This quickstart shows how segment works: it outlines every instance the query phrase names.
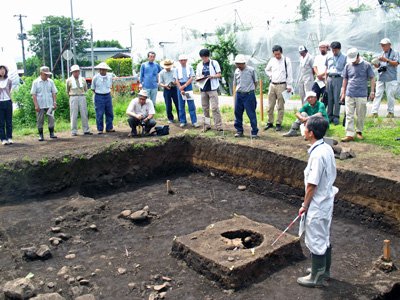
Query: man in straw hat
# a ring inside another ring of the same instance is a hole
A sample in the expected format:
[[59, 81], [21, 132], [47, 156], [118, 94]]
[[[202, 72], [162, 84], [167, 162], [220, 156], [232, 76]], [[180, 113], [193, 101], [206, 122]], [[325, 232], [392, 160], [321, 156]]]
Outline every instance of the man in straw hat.
[[145, 128], [145, 133], [148, 134], [152, 128], [156, 125], [156, 122], [153, 117], [154, 117], [155, 111], [153, 103], [148, 97], [147, 91], [143, 90], [139, 90], [138, 97], [133, 99], [130, 103], [125, 113], [129, 116], [128, 121], [129, 125], [131, 128], [131, 132], [128, 137], [133, 137], [137, 136], [137, 131], [136, 127], [143, 124]]
[[102, 134], [104, 129], [104, 125], [103, 120], [105, 114], [106, 124], [106, 132], [115, 132], [113, 125], [113, 117], [114, 119], [113, 110], [112, 99], [111, 95], [112, 81], [112, 74], [106, 72], [112, 70], [106, 63], [102, 62], [94, 68], [99, 70], [99, 73], [94, 76], [92, 82], [91, 89], [94, 91], [95, 95], [94, 99], [96, 116], [96, 122], [98, 134]]
[[[346, 136], [342, 138], [342, 142], [349, 142], [354, 140], [355, 132], [358, 139], [363, 139], [363, 135], [362, 135], [367, 108], [366, 108], [368, 93], [368, 80], [371, 80], [371, 91], [369, 97], [372, 101], [375, 96], [374, 89], [375, 91], [375, 82], [374, 73], [370, 64], [362, 59], [357, 48], [350, 48], [347, 52], [347, 63], [343, 72], [343, 84], [341, 92], [341, 101], [345, 100], [346, 120], [345, 128]], [[354, 128], [354, 120], [355, 113], [357, 114], [356, 131]]]
[[72, 75], [68, 78], [66, 82], [66, 86], [67, 92], [70, 98], [70, 108], [71, 130], [71, 136], [77, 136], [77, 123], [78, 113], [80, 112], [82, 123], [82, 129], [85, 135], [91, 135], [90, 129], [88, 123], [88, 115], [86, 99], [85, 93], [87, 92], [87, 84], [85, 79], [80, 76], [80, 67], [77, 65], [73, 65], [71, 68]]
[[255, 95], [255, 90], [257, 83], [257, 76], [255, 71], [253, 67], [246, 65], [246, 60], [243, 54], [238, 54], [235, 58], [236, 69], [234, 75], [234, 85], [237, 87], [236, 92], [235, 105], [234, 109], [235, 119], [234, 126], [237, 132], [236, 131], [235, 137], [243, 137], [243, 114], [245, 110], [250, 120], [251, 128], [251, 138], [258, 138], [258, 132], [256, 110], [257, 103]]
[[55, 124], [54, 111], [57, 107], [56, 99], [57, 89], [52, 79], [49, 78], [52, 74], [47, 66], [42, 66], [40, 69], [40, 76], [34, 80], [32, 84], [31, 93], [33, 100], [37, 118], [37, 126], [39, 134], [39, 141], [44, 141], [43, 128], [45, 115], [47, 114], [48, 118], [48, 126], [50, 134], [50, 138], [56, 139], [58, 137], [54, 135], [54, 128]]
[[174, 78], [173, 61], [169, 59], [165, 59], [162, 63], [163, 70], [159, 74], [159, 85], [164, 88], [163, 94], [166, 107], [166, 110], [169, 123], [173, 123], [174, 119], [172, 112], [172, 101], [174, 104], [176, 109], [178, 122], [179, 120], [179, 105], [178, 98], [177, 89]]

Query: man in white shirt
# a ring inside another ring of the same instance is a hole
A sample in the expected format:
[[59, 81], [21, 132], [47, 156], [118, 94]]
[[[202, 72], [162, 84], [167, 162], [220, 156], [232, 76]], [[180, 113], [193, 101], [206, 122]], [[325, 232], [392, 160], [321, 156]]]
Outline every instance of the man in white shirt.
[[[320, 100], [321, 95], [323, 97], [325, 92], [326, 88], [326, 82], [327, 64], [327, 60], [328, 48], [329, 44], [325, 41], [321, 41], [319, 44], [319, 48], [320, 54], [315, 57], [313, 66], [314, 70], [314, 73], [316, 77], [312, 89], [317, 95], [317, 100]], [[323, 104], [324, 103], [325, 107], [327, 107], [327, 98], [324, 102], [324, 98], [322, 100]]]
[[284, 113], [284, 100], [282, 92], [286, 91], [288, 92], [292, 92], [292, 85], [293, 81], [292, 72], [292, 67], [290, 59], [282, 55], [283, 51], [281, 46], [275, 44], [272, 49], [273, 57], [269, 61], [265, 69], [266, 74], [270, 77], [270, 83], [268, 97], [268, 121], [266, 126], [263, 130], [267, 130], [274, 127], [273, 125], [274, 119], [274, 108], [277, 103], [278, 107], [278, 115], [276, 123], [276, 131], [282, 131], [282, 124]]
[[133, 137], [137, 136], [137, 131], [136, 127], [140, 125], [145, 127], [144, 128], [147, 135], [156, 124], [156, 121], [153, 119], [155, 112], [154, 106], [152, 101], [148, 99], [148, 95], [146, 90], [142, 90], [138, 93], [138, 97], [133, 99], [130, 103], [125, 113], [129, 116], [128, 121], [129, 125], [131, 128], [131, 132], [128, 137]]

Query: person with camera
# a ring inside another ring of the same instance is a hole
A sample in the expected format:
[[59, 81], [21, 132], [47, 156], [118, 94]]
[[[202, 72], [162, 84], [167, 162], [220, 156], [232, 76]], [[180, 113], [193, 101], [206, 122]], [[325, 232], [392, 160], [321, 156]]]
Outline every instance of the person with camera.
[[[370, 64], [360, 57], [358, 49], [354, 48], [350, 48], [347, 52], [347, 63], [343, 71], [343, 83], [341, 93], [341, 101], [345, 100], [346, 120], [345, 128], [346, 136], [340, 140], [343, 142], [347, 142], [354, 141], [355, 132], [358, 139], [362, 140], [363, 138], [362, 132], [364, 127], [364, 122], [367, 109], [366, 107], [368, 94], [368, 80], [371, 80], [371, 91], [369, 98], [373, 101], [375, 94], [374, 92], [375, 88], [375, 82], [374, 73]], [[356, 131], [354, 127], [355, 112], [357, 114]]]
[[172, 113], [172, 101], [174, 104], [176, 109], [178, 122], [179, 120], [179, 104], [178, 100], [177, 87], [174, 78], [174, 68], [173, 61], [169, 59], [165, 59], [161, 64], [164, 69], [159, 73], [159, 86], [163, 87], [163, 95], [166, 107], [166, 110], [168, 119], [168, 123], [174, 123], [174, 117]]
[[395, 96], [397, 89], [397, 66], [399, 65], [400, 61], [399, 53], [395, 51], [391, 48], [391, 42], [389, 38], [385, 38], [380, 41], [381, 47], [383, 51], [382, 55], [375, 61], [373, 63], [376, 68], [377, 68], [379, 76], [376, 86], [376, 94], [371, 113], [373, 117], [378, 117], [379, 106], [383, 96], [383, 93], [386, 92], [387, 100], [388, 101], [387, 108], [388, 112], [387, 117], [392, 119], [394, 116], [394, 112]]
[[133, 99], [130, 103], [127, 108], [126, 113], [129, 117], [128, 118], [128, 123], [131, 128], [131, 133], [127, 136], [132, 137], [137, 137], [137, 126], [142, 126], [144, 130], [145, 134], [149, 134], [151, 129], [156, 125], [156, 121], [153, 119], [155, 112], [154, 106], [152, 101], [148, 99], [148, 95], [146, 90], [139, 90], [138, 97]]

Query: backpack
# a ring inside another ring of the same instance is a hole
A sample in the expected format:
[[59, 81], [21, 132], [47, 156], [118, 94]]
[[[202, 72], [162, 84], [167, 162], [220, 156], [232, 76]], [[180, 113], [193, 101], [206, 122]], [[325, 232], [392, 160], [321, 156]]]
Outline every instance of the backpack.
[[164, 125], [162, 126], [157, 126], [153, 127], [155, 128], [155, 135], [159, 136], [168, 135], [169, 135], [169, 125]]

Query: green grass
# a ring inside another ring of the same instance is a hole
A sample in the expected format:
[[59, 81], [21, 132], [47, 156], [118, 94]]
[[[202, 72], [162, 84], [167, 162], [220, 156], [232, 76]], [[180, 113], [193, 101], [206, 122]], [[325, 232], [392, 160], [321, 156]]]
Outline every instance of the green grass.
[[[356, 142], [378, 145], [382, 147], [386, 150], [398, 155], [400, 154], [400, 142], [395, 140], [398, 137], [400, 137], [400, 119], [372, 118], [367, 117], [365, 124], [364, 134], [365, 140]], [[125, 113], [126, 109], [132, 98], [130, 95], [125, 96], [117, 96], [113, 98], [114, 118], [114, 124], [117, 126], [127, 124], [127, 117]], [[36, 135], [37, 131], [36, 127], [27, 128], [15, 124], [13, 132], [16, 137], [21, 136]], [[344, 127], [340, 125], [337, 126], [331, 125], [326, 135], [339, 139], [345, 136]], [[222, 116], [224, 122], [234, 122], [234, 111], [232, 106], [223, 106], [220, 108]], [[286, 111], [283, 123], [284, 130], [288, 130], [295, 119], [296, 109]], [[156, 113], [155, 118], [160, 121], [167, 121], [165, 104], [159, 102], [156, 106]], [[70, 131], [70, 124], [69, 120], [60, 119], [56, 119], [56, 131]], [[260, 112], [258, 109], [257, 117], [260, 128], [265, 125], [265, 121], [261, 122]], [[245, 124], [250, 124], [249, 120], [245, 112], [243, 120]], [[94, 118], [89, 118], [89, 123], [92, 127], [96, 124]], [[198, 116], [202, 114], [201, 106], [196, 109]], [[268, 117], [265, 111], [264, 116], [264, 121]], [[78, 120], [78, 128], [81, 128], [80, 120]], [[206, 135], [213, 136], [212, 131]], [[172, 109], [175, 116], [176, 116], [175, 108]], [[45, 125], [45, 132], [47, 135], [47, 130]]]

